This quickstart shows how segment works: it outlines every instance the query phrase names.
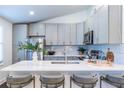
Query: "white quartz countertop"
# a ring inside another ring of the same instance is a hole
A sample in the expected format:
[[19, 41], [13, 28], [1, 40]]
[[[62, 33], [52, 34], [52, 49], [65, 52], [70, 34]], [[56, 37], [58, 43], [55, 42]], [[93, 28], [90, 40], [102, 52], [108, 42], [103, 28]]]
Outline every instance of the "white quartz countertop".
[[29, 61], [23, 61], [19, 62], [15, 64], [10, 65], [0, 70], [1, 71], [41, 71], [39, 72], [46, 71], [60, 71], [67, 72], [82, 71], [100, 71], [98, 72], [103, 71], [124, 71], [124, 65], [120, 65], [114, 64], [111, 66], [98, 66], [89, 64], [84, 61], [68, 61], [71, 62], [81, 62], [78, 64], [51, 64], [51, 62], [65, 62], [63, 61], [39, 61], [35, 62]]
[[78, 57], [83, 56], [87, 56], [85, 55], [43, 55], [46, 57], [50, 57], [48, 56], [52, 57], [50, 56], [57, 57], [55, 56], [59, 57], [58, 56], [62, 57], [66, 56], [70, 57], [73, 56]]

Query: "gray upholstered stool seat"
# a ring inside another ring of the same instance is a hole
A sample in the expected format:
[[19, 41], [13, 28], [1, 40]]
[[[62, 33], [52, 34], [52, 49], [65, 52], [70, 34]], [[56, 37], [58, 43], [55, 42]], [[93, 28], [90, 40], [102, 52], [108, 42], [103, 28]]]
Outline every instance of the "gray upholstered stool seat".
[[20, 88], [25, 86], [32, 82], [33, 79], [34, 83], [33, 81], [33, 87], [35, 87], [35, 77], [31, 76], [33, 75], [27, 74], [28, 75], [24, 74], [25, 75], [19, 74], [21, 75], [17, 74], [19, 75], [14, 74], [16, 75], [8, 75], [7, 80], [7, 86], [11, 88], [19, 88], [20, 86]]
[[61, 86], [62, 84], [64, 88], [64, 79], [65, 81], [64, 75], [58, 72], [46, 72], [48, 73], [43, 73], [40, 77], [41, 84], [41, 88], [43, 86], [47, 88], [55, 88]]
[[70, 81], [70, 87], [72, 87], [72, 81], [77, 85], [83, 88], [91, 88], [95, 87], [96, 84], [98, 80], [96, 76], [94, 75], [88, 74], [90, 75], [78, 74], [73, 74], [73, 76], [71, 76]]
[[101, 82], [100, 81], [100, 87], [102, 87], [101, 83], [102, 84], [102, 80], [103, 80], [108, 83], [116, 87], [121, 88], [123, 87], [124, 89], [124, 75], [120, 75], [122, 74], [118, 75], [120, 74], [115, 74], [111, 75], [101, 76], [100, 79]]

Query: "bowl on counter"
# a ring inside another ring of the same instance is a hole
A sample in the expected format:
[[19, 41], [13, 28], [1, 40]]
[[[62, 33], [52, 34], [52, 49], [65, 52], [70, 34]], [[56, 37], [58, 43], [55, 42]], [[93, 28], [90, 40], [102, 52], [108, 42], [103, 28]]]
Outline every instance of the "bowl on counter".
[[48, 51], [48, 55], [54, 55], [55, 53], [55, 51]]

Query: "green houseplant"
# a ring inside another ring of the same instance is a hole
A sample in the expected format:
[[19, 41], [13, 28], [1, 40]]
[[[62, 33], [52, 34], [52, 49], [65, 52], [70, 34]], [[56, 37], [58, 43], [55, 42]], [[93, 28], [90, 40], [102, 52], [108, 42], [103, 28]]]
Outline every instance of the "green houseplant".
[[38, 58], [38, 53], [43, 51], [43, 50], [40, 45], [43, 43], [36, 42], [35, 44], [29, 43], [31, 42], [26, 42], [24, 43], [20, 42], [18, 50], [23, 50], [21, 49], [27, 50], [28, 53], [33, 53], [32, 58], [33, 60], [37, 60]]
[[79, 47], [78, 50], [80, 55], [83, 55], [86, 50], [87, 49], [82, 48], [84, 47]]
[[83, 60], [83, 55], [86, 50], [87, 49], [82, 48], [84, 47], [80, 47], [78, 48], [79, 54], [80, 55], [82, 55], [78, 58], [81, 60]]
[[42, 48], [40, 48], [40, 44], [42, 43], [36, 42], [35, 44], [29, 43], [31, 42], [25, 42], [27, 43], [22, 44], [24, 43], [20, 43], [19, 46], [19, 50], [25, 49], [31, 51], [32, 51], [35, 52], [33, 51], [40, 52], [42, 51]]

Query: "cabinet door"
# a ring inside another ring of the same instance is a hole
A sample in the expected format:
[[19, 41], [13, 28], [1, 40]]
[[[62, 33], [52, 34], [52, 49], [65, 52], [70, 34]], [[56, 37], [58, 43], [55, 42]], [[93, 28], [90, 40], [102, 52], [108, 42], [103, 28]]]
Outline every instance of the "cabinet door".
[[99, 26], [98, 21], [98, 13], [95, 13], [93, 16], [93, 35], [94, 39], [93, 40], [94, 44], [98, 44], [98, 33], [99, 29], [98, 31]]
[[85, 28], [83, 29], [85, 29], [84, 32], [85, 33], [87, 33], [89, 29], [88, 26], [88, 18], [84, 23]]
[[45, 25], [40, 23], [31, 23], [33, 24], [29, 24], [29, 35], [45, 35]]
[[92, 31], [93, 29], [93, 18], [94, 17], [90, 16], [89, 17], [87, 20], [87, 31]]
[[57, 24], [46, 24], [46, 45], [57, 45]]
[[76, 45], [76, 39], [77, 35], [76, 30], [76, 24], [71, 24], [70, 27], [71, 25], [70, 38], [70, 45]]
[[59, 24], [58, 27], [58, 44], [61, 45], [70, 45], [70, 24]]
[[108, 44], [108, 6], [105, 6], [101, 7], [98, 11], [98, 44]]
[[39, 35], [43, 35], [44, 37], [45, 33], [45, 24], [43, 24], [39, 23], [39, 31], [38, 29]]
[[122, 14], [121, 16], [122, 12], [121, 9], [122, 11], [122, 6], [118, 5], [112, 5], [110, 6], [109, 7], [109, 43], [112, 44], [117, 44], [122, 43]]
[[84, 23], [78, 23], [77, 26], [77, 32], [76, 30], [77, 36], [76, 36], [77, 38], [76, 41], [77, 39], [76, 44], [79, 45], [83, 45], [84, 35]]
[[70, 45], [70, 32], [71, 28], [70, 30], [70, 24], [63, 24], [64, 26], [63, 25], [64, 33], [64, 39], [65, 45]]
[[65, 34], [63, 24], [58, 24], [58, 45], [64, 45], [64, 39], [65, 41], [64, 36], [64, 32]]

